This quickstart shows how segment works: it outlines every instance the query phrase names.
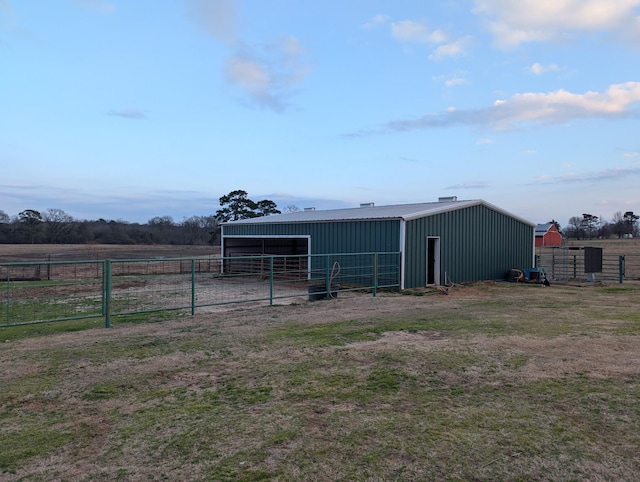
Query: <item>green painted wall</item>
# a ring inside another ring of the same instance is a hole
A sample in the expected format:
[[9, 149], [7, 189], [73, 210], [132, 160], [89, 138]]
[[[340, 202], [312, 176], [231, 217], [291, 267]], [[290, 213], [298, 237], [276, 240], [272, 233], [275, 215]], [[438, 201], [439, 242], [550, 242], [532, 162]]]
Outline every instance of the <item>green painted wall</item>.
[[[533, 259], [534, 227], [483, 205], [478, 205], [405, 222], [405, 255], [404, 288], [421, 287], [426, 285], [426, 274], [427, 236], [440, 237], [440, 283], [477, 281], [491, 279], [503, 279], [508, 269], [532, 267]], [[385, 220], [285, 223], [232, 224], [224, 226], [224, 236], [311, 236], [311, 254], [379, 252], [400, 252], [400, 220]]]
[[[506, 272], [512, 268], [525, 268], [532, 267], [533, 259], [534, 227], [490, 208], [480, 205], [431, 216], [406, 222], [405, 247], [405, 288], [426, 286], [427, 246], [427, 236], [440, 237], [440, 284], [446, 284], [450, 279], [453, 283], [493, 279], [503, 279]], [[445, 281], [445, 271], [448, 278]]]
[[342, 221], [336, 222], [275, 224], [271, 223], [224, 225], [224, 236], [242, 235], [247, 236], [278, 236], [311, 235], [311, 254], [374, 252], [395, 252], [400, 251], [399, 238], [399, 220], [372, 220], [370, 221]]

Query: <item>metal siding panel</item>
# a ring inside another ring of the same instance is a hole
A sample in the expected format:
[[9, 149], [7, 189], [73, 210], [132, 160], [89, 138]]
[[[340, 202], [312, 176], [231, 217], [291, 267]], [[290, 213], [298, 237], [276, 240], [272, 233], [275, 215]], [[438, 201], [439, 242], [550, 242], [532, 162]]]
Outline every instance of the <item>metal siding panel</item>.
[[440, 236], [441, 266], [441, 283], [449, 282], [444, 277], [445, 273], [454, 282], [464, 282], [488, 279], [502, 279], [507, 270], [514, 267], [529, 267], [533, 251], [533, 227], [518, 220], [484, 206], [472, 207], [440, 214], [407, 222], [406, 248], [405, 284], [407, 288], [424, 286], [426, 282], [426, 236]]
[[281, 224], [271, 223], [265, 224], [225, 225], [225, 236], [248, 236], [311, 235], [312, 254], [363, 252], [394, 252], [400, 250], [398, 236], [400, 220], [367, 220], [365, 221], [354, 221], [319, 223], [291, 223]]

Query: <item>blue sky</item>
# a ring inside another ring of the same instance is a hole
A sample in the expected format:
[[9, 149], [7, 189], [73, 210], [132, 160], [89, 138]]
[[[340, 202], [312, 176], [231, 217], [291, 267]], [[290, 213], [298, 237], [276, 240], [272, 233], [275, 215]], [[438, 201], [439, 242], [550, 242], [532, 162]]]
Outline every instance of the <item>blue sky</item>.
[[175, 219], [216, 213], [220, 196], [241, 188], [254, 200], [270, 199], [284, 206], [327, 208], [433, 201], [442, 196], [486, 200], [535, 223], [557, 219], [564, 227], [571, 216], [590, 213], [608, 220], [618, 211], [640, 211], [640, 134], [640, 0], [480, 0], [431, 2], [400, 0], [299, 1], [271, 0], [0, 0], [0, 209], [12, 216], [25, 209], [62, 209], [78, 219], [119, 219], [142, 223], [155, 216], [171, 216]]

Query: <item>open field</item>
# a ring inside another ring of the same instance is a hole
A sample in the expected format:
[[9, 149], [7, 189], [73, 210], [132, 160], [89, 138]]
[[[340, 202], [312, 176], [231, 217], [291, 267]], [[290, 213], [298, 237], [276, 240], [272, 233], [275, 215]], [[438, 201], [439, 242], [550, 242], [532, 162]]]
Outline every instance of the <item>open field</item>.
[[640, 238], [624, 239], [616, 239], [612, 238], [610, 239], [576, 240], [569, 240], [567, 243], [568, 246], [585, 246], [600, 247], [610, 254], [633, 255], [640, 255]]
[[[622, 278], [626, 281], [640, 281], [640, 237], [631, 239], [579, 240], [568, 240], [565, 245], [571, 250], [546, 247], [539, 247], [534, 250], [539, 257], [540, 265], [545, 267], [552, 280], [558, 282], [567, 276], [577, 282], [587, 282], [584, 272], [584, 256], [583, 251], [574, 248], [595, 247], [602, 248], [603, 260], [602, 273], [595, 274], [597, 279], [612, 281]], [[620, 261], [620, 256], [624, 256], [624, 262]], [[555, 255], [555, 262], [550, 261]], [[557, 280], [553, 275], [559, 275]]]
[[0, 480], [579, 480], [636, 480], [640, 469], [640, 315], [637, 302], [640, 284], [572, 286], [479, 283], [451, 288], [448, 296], [420, 289], [408, 295], [386, 294], [375, 297], [350, 293], [337, 299], [283, 306], [245, 308], [156, 323], [121, 324], [113, 328], [37, 336], [31, 326], [0, 329]]
[[157, 257], [175, 258], [188, 257], [220, 256], [220, 246], [190, 245], [117, 245], [95, 244], [0, 244], [0, 263], [4, 263], [28, 261], [57, 261], [80, 260], [130, 259]]

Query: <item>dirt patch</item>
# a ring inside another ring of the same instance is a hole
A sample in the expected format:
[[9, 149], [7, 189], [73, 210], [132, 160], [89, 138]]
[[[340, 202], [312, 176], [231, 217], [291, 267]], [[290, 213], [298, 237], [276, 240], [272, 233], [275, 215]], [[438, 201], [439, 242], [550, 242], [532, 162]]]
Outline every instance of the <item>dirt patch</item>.
[[[624, 287], [558, 288], [481, 283], [451, 287], [447, 296], [427, 290], [411, 295], [342, 293], [335, 299], [311, 302], [303, 297], [269, 306], [238, 305], [160, 323], [119, 324], [116, 318], [112, 327], [2, 343], [0, 383], [6, 415], [2, 435], [7, 438], [5, 451], [19, 445], [22, 427], [35, 427], [24, 437], [32, 446], [60, 432], [74, 435], [34, 456], [21, 454], [20, 464], [5, 462], [15, 473], [2, 473], [9, 480], [30, 479], [90, 480], [97, 473], [99, 480], [152, 480], [162, 473], [169, 479], [225, 480], [259, 478], [277, 480], [347, 480], [358, 478], [393, 480], [437, 480], [449, 477], [464, 480], [565, 480], [569, 479], [632, 480], [637, 472], [637, 382], [640, 371], [640, 338], [637, 334], [636, 289]], [[353, 467], [366, 471], [367, 478], [355, 473]]]
[[596, 337], [573, 335], [556, 337], [552, 339], [527, 336], [519, 337], [502, 337], [498, 339], [479, 338], [474, 341], [478, 350], [500, 350], [526, 360], [521, 367], [519, 375], [532, 379], [559, 378], [568, 374], [579, 373], [592, 377], [603, 378], [640, 374], [640, 337], [623, 337], [604, 334]]

